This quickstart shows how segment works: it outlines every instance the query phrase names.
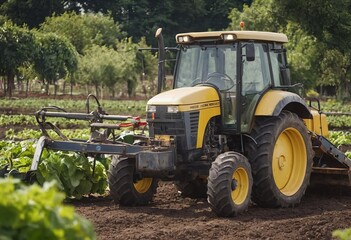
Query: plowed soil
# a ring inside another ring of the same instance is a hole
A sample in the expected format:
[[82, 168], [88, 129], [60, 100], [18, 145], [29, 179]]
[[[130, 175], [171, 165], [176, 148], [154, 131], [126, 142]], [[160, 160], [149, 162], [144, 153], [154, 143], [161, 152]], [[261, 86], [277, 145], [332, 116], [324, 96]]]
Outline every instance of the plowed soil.
[[149, 205], [144, 207], [122, 207], [115, 205], [112, 199], [108, 195], [104, 197], [91, 197], [71, 202], [79, 213], [93, 222], [98, 239], [209, 239], [332, 239], [332, 230], [351, 227], [351, 189], [338, 186], [317, 186], [309, 188], [300, 204], [293, 208], [262, 208], [252, 204], [246, 213], [232, 218], [218, 218], [211, 210], [205, 198], [196, 200], [187, 198], [182, 198], [175, 188], [171, 183], [160, 183], [153, 202]]

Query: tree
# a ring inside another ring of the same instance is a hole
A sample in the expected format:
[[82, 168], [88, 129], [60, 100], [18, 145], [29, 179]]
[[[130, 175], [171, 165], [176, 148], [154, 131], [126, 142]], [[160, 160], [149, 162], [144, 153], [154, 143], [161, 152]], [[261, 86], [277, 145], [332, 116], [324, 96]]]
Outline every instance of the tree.
[[285, 13], [287, 18], [298, 23], [304, 31], [312, 35], [324, 46], [320, 51], [323, 55], [321, 62], [321, 80], [318, 82], [323, 85], [329, 83], [337, 86], [337, 98], [342, 99], [350, 97], [350, 90], [349, 81], [350, 77], [351, 47], [351, 0], [339, 1], [324, 0], [308, 1], [280, 0], [275, 0], [276, 5]]
[[[136, 54], [136, 68], [137, 72], [140, 72], [141, 85], [142, 91], [146, 98], [147, 96], [148, 98], [148, 94], [152, 94], [156, 92], [157, 88], [157, 85], [155, 81], [156, 77], [158, 73], [158, 61], [157, 56], [152, 53], [151, 51], [146, 50], [144, 51], [138, 51]], [[148, 48], [145, 38], [142, 38], [138, 45], [139, 48], [144, 49]]]
[[347, 53], [343, 54], [336, 49], [330, 49], [325, 52], [323, 60], [321, 61], [321, 65], [322, 73], [320, 81], [318, 82], [321, 86], [325, 86], [331, 85], [336, 87], [337, 93], [337, 99], [341, 100], [350, 99], [350, 95], [351, 67], [351, 53]]
[[7, 16], [10, 19], [17, 25], [27, 25], [31, 28], [37, 27], [44, 21], [46, 17], [51, 16], [53, 13], [60, 14], [64, 11], [64, 0], [5, 0], [0, 6], [0, 14]]
[[233, 9], [229, 15], [231, 22], [229, 28], [238, 30], [240, 28], [239, 23], [244, 20], [246, 30], [252, 30], [278, 32], [284, 32], [288, 37], [289, 43], [284, 46], [288, 49], [288, 60], [290, 64], [292, 79], [295, 82], [299, 82], [304, 84], [305, 88], [309, 89], [314, 87], [320, 75], [319, 63], [323, 57], [321, 49], [323, 45], [319, 44], [316, 38], [308, 34], [304, 30], [300, 28], [298, 24], [285, 19], [284, 14], [277, 6], [274, 0], [255, 0], [251, 6], [244, 5], [243, 10]]
[[245, 30], [268, 31], [277, 32], [283, 30], [287, 23], [281, 16], [281, 14], [278, 9], [275, 5], [273, 0], [256, 0], [250, 5], [244, 5], [242, 10], [237, 8], [233, 8], [227, 17], [231, 20], [228, 29], [233, 30], [240, 30], [240, 22], [244, 20], [245, 26]]
[[[47, 34], [42, 34], [38, 33], [37, 38], [39, 49], [38, 53], [34, 59], [34, 68], [41, 78], [45, 83], [46, 87], [46, 91], [48, 94], [48, 84], [55, 84], [58, 79], [64, 77], [68, 74], [71, 74], [77, 70], [78, 60], [76, 51], [72, 44], [68, 40], [64, 38], [51, 33]], [[56, 86], [55, 88], [55, 96], [56, 94]]]
[[79, 15], [75, 13], [65, 13], [60, 16], [54, 16], [47, 18], [40, 28], [40, 32], [47, 33], [54, 33], [61, 36], [65, 36], [75, 47], [79, 54], [84, 54], [84, 50], [94, 45], [105, 45], [109, 47], [114, 47], [118, 40], [122, 38], [126, 35], [121, 31], [119, 24], [115, 23], [111, 17], [105, 15], [97, 14], [89, 14]]
[[314, 36], [320, 41], [326, 44], [328, 48], [333, 48], [337, 49], [342, 53], [350, 52], [351, 48], [350, 42], [351, 40], [351, 0], [338, 1], [328, 0], [300, 1], [292, 0], [275, 0], [275, 3], [288, 19], [298, 23], [305, 31]]
[[86, 86], [93, 85], [95, 88], [95, 95], [100, 98], [100, 89], [103, 85], [108, 87], [114, 95], [114, 87], [117, 82], [124, 79], [121, 79], [121, 69], [120, 65], [123, 61], [123, 59], [119, 57], [117, 52], [113, 49], [102, 46], [94, 45], [89, 48], [87, 48], [84, 56], [81, 56], [79, 63], [78, 80], [79, 82], [88, 85]]
[[21, 28], [15, 25], [10, 22], [4, 22], [6, 23], [0, 27], [0, 71], [1, 75], [5, 75], [7, 78], [7, 88], [5, 93], [10, 97], [12, 96], [12, 91], [14, 88], [14, 81], [16, 72], [19, 67], [28, 65], [31, 61], [36, 53], [38, 48], [36, 44], [34, 34], [25, 28]]
[[244, 3], [251, 4], [252, 0], [221, 0], [223, 1], [211, 0], [177, 1], [167, 0], [160, 1], [154, 0], [125, 0], [121, 1], [107, 0], [92, 0], [90, 1], [78, 0], [67, 1], [66, 7], [77, 12], [83, 11], [85, 12], [106, 13], [110, 13], [114, 20], [122, 24], [122, 29], [128, 33], [128, 36], [132, 36], [134, 42], [138, 42], [145, 35], [148, 45], [157, 45], [154, 37], [155, 31], [160, 27], [164, 28], [165, 42], [166, 46], [175, 46], [174, 35], [180, 32], [193, 31], [220, 30], [226, 28], [230, 22], [227, 16], [230, 10], [235, 7], [241, 9]]

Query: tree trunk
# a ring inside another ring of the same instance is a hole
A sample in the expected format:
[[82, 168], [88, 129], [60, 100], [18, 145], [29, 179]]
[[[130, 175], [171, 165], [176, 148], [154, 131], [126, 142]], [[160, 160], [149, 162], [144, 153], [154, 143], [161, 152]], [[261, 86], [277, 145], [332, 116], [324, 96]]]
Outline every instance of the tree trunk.
[[7, 91], [8, 97], [12, 97], [12, 92], [14, 88], [14, 80], [15, 74], [12, 72], [8, 72], [7, 77]]
[[29, 85], [29, 79], [27, 79], [26, 82], [26, 88], [25, 97], [27, 98], [28, 97]]
[[54, 95], [56, 99], [58, 89], [58, 85], [56, 80], [54, 83]]
[[46, 95], [49, 95], [49, 83], [47, 83], [49, 82], [45, 83], [45, 91]]
[[95, 92], [97, 98], [99, 98], [99, 85], [97, 84], [95, 84], [95, 90], [96, 94]]

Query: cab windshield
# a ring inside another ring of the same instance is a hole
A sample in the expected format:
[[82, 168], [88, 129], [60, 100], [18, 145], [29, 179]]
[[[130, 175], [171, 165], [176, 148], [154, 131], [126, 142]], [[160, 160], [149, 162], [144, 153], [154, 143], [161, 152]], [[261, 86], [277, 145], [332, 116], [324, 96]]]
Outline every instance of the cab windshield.
[[231, 45], [214, 45], [208, 46], [204, 45], [200, 46], [199, 45], [181, 46], [178, 58], [178, 63], [175, 76], [175, 88], [195, 86], [196, 84], [205, 83], [212, 84], [222, 91], [227, 91], [234, 88], [236, 84], [236, 61], [237, 47], [236, 43]]

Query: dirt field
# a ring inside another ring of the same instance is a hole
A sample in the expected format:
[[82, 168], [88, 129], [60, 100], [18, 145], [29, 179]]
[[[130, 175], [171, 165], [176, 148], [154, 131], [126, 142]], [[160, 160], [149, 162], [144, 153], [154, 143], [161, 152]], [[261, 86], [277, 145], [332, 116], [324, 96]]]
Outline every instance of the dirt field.
[[152, 205], [141, 207], [128, 208], [115, 205], [110, 197], [86, 198], [72, 203], [79, 213], [92, 221], [99, 239], [203, 239], [331, 239], [331, 233], [334, 229], [351, 227], [351, 188], [331, 187], [313, 187], [308, 190], [300, 205], [294, 208], [282, 209], [272, 209], [262, 208], [252, 205], [246, 213], [237, 217], [228, 219], [215, 217], [205, 199], [197, 200], [182, 198], [171, 183], [161, 183]]
[[[218, 218], [211, 210], [205, 199], [195, 200], [187, 198], [183, 199], [171, 183], [161, 183], [153, 201], [149, 206], [129, 208], [116, 206], [109, 196], [84, 198], [80, 200], [75, 200], [70, 203], [74, 205], [78, 213], [92, 221], [99, 240], [121, 239], [125, 240], [130, 239], [222, 239], [332, 239], [331, 234], [334, 229], [351, 227], [351, 188], [342, 188], [338, 186], [330, 187], [310, 187], [306, 193], [300, 205], [294, 208], [276, 209], [263, 208], [251, 205], [247, 213], [230, 219]], [[0, 139], [4, 138], [6, 128], [0, 128]], [[22, 126], [9, 126], [20, 130]]]

